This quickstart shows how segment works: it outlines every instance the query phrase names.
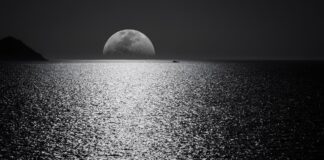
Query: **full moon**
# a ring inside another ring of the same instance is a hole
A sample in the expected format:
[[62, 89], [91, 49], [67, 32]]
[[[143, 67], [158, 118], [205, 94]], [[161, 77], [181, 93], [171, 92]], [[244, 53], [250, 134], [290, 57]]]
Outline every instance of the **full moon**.
[[130, 29], [126, 29], [117, 32], [110, 37], [107, 41], [105, 45], [103, 50], [103, 54], [115, 58], [133, 58], [150, 57], [155, 55], [155, 51], [154, 47], [152, 43], [148, 37], [142, 33], [136, 30]]

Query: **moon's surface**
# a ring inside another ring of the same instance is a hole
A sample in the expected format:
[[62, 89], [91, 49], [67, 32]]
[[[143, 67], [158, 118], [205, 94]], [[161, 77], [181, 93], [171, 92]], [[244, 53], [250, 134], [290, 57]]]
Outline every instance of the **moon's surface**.
[[107, 41], [105, 45], [103, 50], [103, 54], [112, 57], [130, 58], [145, 57], [155, 56], [155, 51], [154, 47], [152, 43], [148, 37], [142, 33], [136, 30], [130, 29], [126, 29], [117, 32], [110, 37]]

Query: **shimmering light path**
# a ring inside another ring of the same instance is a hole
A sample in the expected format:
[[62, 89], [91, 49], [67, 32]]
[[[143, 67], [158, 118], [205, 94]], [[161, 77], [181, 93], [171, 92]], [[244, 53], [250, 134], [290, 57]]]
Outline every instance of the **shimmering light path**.
[[37, 157], [47, 159], [185, 159], [208, 159], [212, 158], [237, 159], [307, 158], [321, 154], [319, 148], [323, 138], [323, 109], [318, 105], [323, 104], [323, 87], [322, 80], [315, 73], [304, 76], [306, 72], [298, 68], [278, 66], [274, 68], [263, 65], [249, 64], [231, 64], [192, 62], [175, 63], [147, 61], [139, 62], [118, 62], [83, 63], [13, 64], [0, 64], [1, 82], [1, 113], [0, 124], [2, 129], [0, 136], [0, 158], [28, 159]]

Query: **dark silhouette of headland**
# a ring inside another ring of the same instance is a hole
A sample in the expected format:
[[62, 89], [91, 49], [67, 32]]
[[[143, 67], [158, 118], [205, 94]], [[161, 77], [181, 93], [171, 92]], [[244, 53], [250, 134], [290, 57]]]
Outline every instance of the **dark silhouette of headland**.
[[0, 61], [46, 61], [46, 60], [43, 56], [32, 49], [25, 44], [21, 41], [13, 37], [9, 36], [0, 40]]

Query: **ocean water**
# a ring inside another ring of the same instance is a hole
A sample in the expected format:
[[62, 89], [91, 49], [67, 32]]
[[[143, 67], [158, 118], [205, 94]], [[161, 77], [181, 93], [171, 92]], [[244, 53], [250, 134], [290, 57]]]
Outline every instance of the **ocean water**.
[[237, 63], [197, 62], [191, 61], [176, 63], [165, 61], [100, 61], [94, 62], [19, 63], [4, 63], [0, 65], [0, 159], [165, 159], [314, 159], [323, 156], [324, 123], [323, 119], [324, 83], [321, 73], [324, 65], [315, 63], [263, 62]]

